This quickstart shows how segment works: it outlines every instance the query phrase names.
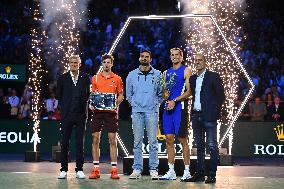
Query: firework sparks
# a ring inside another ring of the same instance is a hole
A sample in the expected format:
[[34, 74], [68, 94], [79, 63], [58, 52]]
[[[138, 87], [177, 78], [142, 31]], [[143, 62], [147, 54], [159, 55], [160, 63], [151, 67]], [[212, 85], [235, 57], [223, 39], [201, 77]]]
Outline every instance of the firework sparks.
[[76, 0], [42, 0], [41, 2], [43, 9], [42, 9], [44, 20], [43, 25], [42, 25], [47, 34], [48, 38], [45, 44], [47, 49], [46, 59], [48, 67], [52, 72], [53, 79], [55, 79], [60, 73], [69, 71], [68, 61], [68, 57], [73, 54], [79, 54], [79, 44], [80, 36], [79, 32], [80, 28], [84, 27], [85, 21], [84, 16], [86, 11], [87, 5], [88, 0], [74, 1]]
[[[84, 15], [88, 0], [81, 0], [79, 4], [74, 0], [60, 0], [56, 1], [42, 0], [40, 5], [38, 4], [33, 14], [33, 18], [35, 27], [31, 32], [32, 42], [31, 40], [32, 51], [30, 55], [29, 70], [29, 86], [33, 92], [33, 96], [31, 105], [32, 107], [32, 114], [34, 125], [33, 127], [34, 135], [38, 138], [39, 127], [40, 123], [40, 111], [43, 105], [40, 103], [41, 93], [41, 83], [43, 75], [48, 72], [42, 68], [43, 58], [41, 57], [45, 57], [46, 62], [52, 74], [54, 81], [60, 72], [65, 72], [69, 70], [68, 63], [68, 57], [78, 51], [79, 39], [79, 27], [84, 25], [83, 15]], [[34, 141], [34, 151], [36, 151], [38, 139]], [[40, 12], [40, 7], [44, 7], [41, 9], [42, 15]], [[43, 20], [41, 17], [43, 14]], [[46, 54], [42, 53], [46, 51]], [[45, 44], [45, 49], [43, 48]]]
[[[237, 15], [242, 8], [242, 3], [245, 1], [239, 0], [240, 1], [232, 0], [214, 0], [188, 1], [184, 0], [183, 3], [186, 12], [198, 14], [211, 14], [215, 19], [212, 20], [208, 18], [183, 19], [183, 32], [187, 34], [186, 45], [187, 57], [186, 59], [188, 63], [193, 62], [193, 55], [199, 52], [203, 52], [207, 60], [209, 70], [218, 72], [222, 78], [225, 90], [226, 100], [223, 109], [223, 113], [226, 117], [226, 120], [222, 120], [217, 124], [220, 124], [228, 126], [227, 131], [220, 141], [219, 146], [220, 147], [224, 141], [225, 135], [230, 134], [229, 143], [232, 143], [232, 127], [238, 116], [241, 110], [235, 107], [234, 103], [237, 97], [240, 75], [243, 74], [250, 82], [250, 79], [242, 66], [238, 62], [239, 57], [235, 54], [230, 53], [229, 45], [236, 52], [239, 52], [241, 47], [238, 44], [239, 35], [241, 27], [237, 26], [239, 22]], [[215, 21], [219, 28], [223, 33], [227, 41], [224, 41], [213, 22]], [[193, 65], [189, 65], [194, 72], [196, 71]], [[220, 125], [219, 125], [218, 133], [220, 133]], [[244, 20], [244, 15], [240, 17]], [[233, 144], [229, 144], [230, 149]], [[250, 83], [253, 88], [252, 81]]]
[[41, 57], [42, 52], [41, 50], [43, 39], [44, 34], [40, 29], [38, 26], [42, 20], [41, 21], [39, 10], [39, 4], [35, 10], [34, 9], [33, 18], [35, 27], [31, 32], [31, 36], [32, 40], [31, 43], [32, 47], [32, 51], [30, 55], [29, 67], [29, 71], [30, 75], [28, 80], [30, 89], [33, 91], [33, 95], [31, 105], [32, 118], [34, 123], [33, 130], [35, 134], [36, 138], [34, 141], [34, 151], [38, 150], [37, 149], [37, 141], [39, 129], [40, 117], [39, 113], [41, 108], [40, 99], [41, 87], [42, 75], [47, 72], [42, 69], [42, 61], [43, 61]]

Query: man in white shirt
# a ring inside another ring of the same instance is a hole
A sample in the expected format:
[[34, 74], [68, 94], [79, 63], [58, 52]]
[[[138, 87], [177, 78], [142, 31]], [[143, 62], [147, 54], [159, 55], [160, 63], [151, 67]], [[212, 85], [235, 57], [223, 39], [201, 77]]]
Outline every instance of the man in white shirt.
[[[221, 108], [225, 98], [224, 87], [221, 78], [219, 74], [206, 69], [206, 60], [204, 54], [198, 53], [195, 57], [194, 64], [198, 72], [190, 77], [190, 86], [193, 98], [192, 99], [192, 104], [191, 117], [194, 139], [196, 143], [197, 149], [197, 166], [196, 171], [192, 177], [183, 181], [190, 182], [204, 182], [208, 184], [216, 182], [216, 175], [219, 153], [218, 155], [217, 134], [217, 121], [221, 116]], [[210, 159], [209, 174], [206, 180], [204, 175], [205, 171], [204, 158], [205, 160], [205, 134], [206, 136], [206, 142], [208, 146], [210, 153]]]
[[46, 102], [45, 107], [47, 112], [55, 112], [56, 108], [57, 110], [58, 105], [58, 101], [55, 97], [55, 95], [56, 94], [52, 93], [50, 94], [50, 98], [46, 100]]

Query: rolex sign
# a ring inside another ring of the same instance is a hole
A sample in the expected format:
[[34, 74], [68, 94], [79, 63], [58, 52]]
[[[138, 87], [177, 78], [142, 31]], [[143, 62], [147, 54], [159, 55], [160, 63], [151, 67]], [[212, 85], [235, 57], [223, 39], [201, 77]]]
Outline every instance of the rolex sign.
[[4, 64], [0, 64], [0, 82], [6, 81], [19, 82], [25, 82], [26, 78], [26, 69], [25, 65], [20, 65]]
[[[284, 156], [284, 147], [283, 143], [279, 143], [281, 144], [270, 144], [266, 145], [262, 144], [254, 144], [254, 155], [268, 155], [272, 156], [273, 155]], [[279, 142], [284, 142], [284, 128], [283, 124], [279, 125], [278, 124], [275, 128], [274, 126], [275, 136]]]

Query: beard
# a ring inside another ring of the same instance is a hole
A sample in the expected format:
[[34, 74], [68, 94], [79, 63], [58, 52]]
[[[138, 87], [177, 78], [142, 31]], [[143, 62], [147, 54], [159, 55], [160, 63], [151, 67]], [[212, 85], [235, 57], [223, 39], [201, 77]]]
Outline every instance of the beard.
[[147, 62], [141, 62], [139, 63], [143, 66], [148, 66], [151, 65]]

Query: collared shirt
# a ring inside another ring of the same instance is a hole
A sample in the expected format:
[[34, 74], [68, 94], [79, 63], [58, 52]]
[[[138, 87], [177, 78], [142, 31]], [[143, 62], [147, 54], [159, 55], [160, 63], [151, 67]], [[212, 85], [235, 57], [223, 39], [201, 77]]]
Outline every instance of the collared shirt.
[[107, 76], [104, 75], [102, 71], [101, 73], [98, 74], [93, 76], [92, 81], [92, 92], [109, 93], [111, 93], [118, 94], [123, 92], [123, 85], [121, 77], [117, 75], [112, 72]]
[[276, 112], [277, 112], [279, 105], [276, 105], [275, 103], [275, 108]]
[[74, 84], [76, 86], [78, 80], [79, 74], [79, 69], [78, 72], [76, 76], [71, 72], [73, 71], [70, 71], [71, 77]]
[[201, 111], [201, 107], [200, 96], [201, 89], [204, 77], [206, 70], [201, 74], [199, 75], [198, 76], [196, 80], [195, 95], [194, 108], [192, 109], [199, 111]]
[[[98, 74], [93, 76], [92, 81], [92, 92], [105, 93], [112, 93], [117, 95], [123, 92], [123, 83], [121, 77], [117, 75], [112, 72], [107, 76], [104, 75], [102, 71], [101, 73]], [[115, 111], [111, 110], [96, 110], [96, 112], [116, 112], [116, 109]]]

